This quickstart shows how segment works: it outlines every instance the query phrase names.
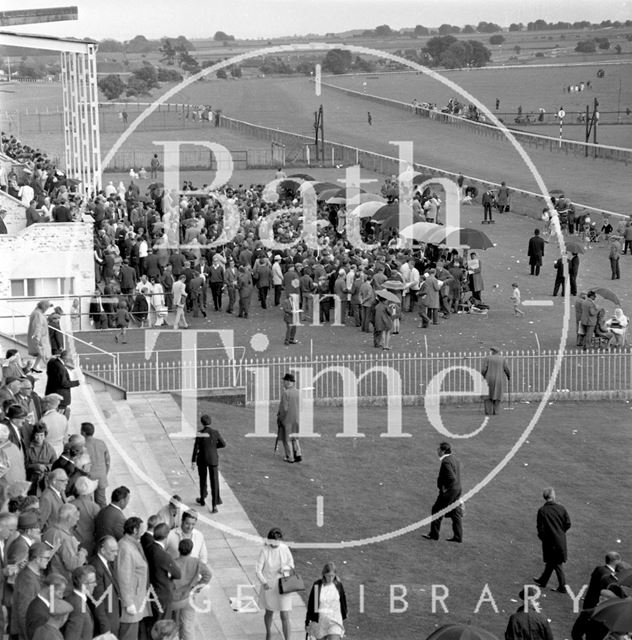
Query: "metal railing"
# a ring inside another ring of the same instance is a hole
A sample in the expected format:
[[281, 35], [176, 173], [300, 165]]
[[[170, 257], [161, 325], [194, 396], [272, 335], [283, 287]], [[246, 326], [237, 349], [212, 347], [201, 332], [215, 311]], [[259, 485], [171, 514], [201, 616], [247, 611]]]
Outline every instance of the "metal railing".
[[[121, 386], [119, 375], [120, 367], [119, 354], [109, 352], [93, 344], [76, 337], [72, 332], [67, 332], [49, 325], [48, 329], [51, 329], [64, 337], [64, 346], [69, 352], [74, 362], [83, 368], [81, 361], [81, 355], [76, 348], [76, 343], [82, 345], [84, 350], [93, 351], [105, 356], [109, 359], [109, 367], [113, 372], [109, 381], [118, 386]], [[11, 311], [13, 323], [14, 327], [16, 317], [23, 318], [29, 318], [29, 315], [25, 314], [20, 311], [14, 309], [9, 305], [3, 305]], [[15, 341], [17, 336], [14, 330], [11, 336]]]
[[[361, 403], [380, 402], [397, 395], [407, 402], [422, 401], [429, 384], [439, 373], [444, 376], [441, 385], [442, 398], [467, 400], [475, 392], [472, 371], [481, 371], [486, 354], [471, 352], [421, 355], [412, 353], [338, 354], [318, 356], [266, 358], [235, 361], [227, 359], [197, 361], [167, 360], [164, 356], [143, 362], [120, 362], [118, 369], [105, 363], [85, 364], [85, 370], [112, 382], [117, 375], [121, 386], [131, 392], [179, 392], [185, 390], [229, 390], [244, 389], [246, 404], [254, 404], [263, 401], [278, 402], [282, 388], [282, 377], [289, 372], [295, 372], [300, 389], [311, 391], [315, 404], [340, 404], [354, 399]], [[632, 398], [632, 350], [627, 346], [617, 351], [570, 351], [566, 352], [550, 399], [605, 398]], [[542, 399], [555, 369], [556, 351], [514, 351], [505, 354], [511, 373], [511, 396], [517, 399]]]
[[[588, 156], [589, 152], [591, 157], [621, 161], [627, 163], [632, 160], [632, 149], [570, 140], [526, 132], [513, 128], [513, 123], [505, 123], [512, 134], [519, 142], [542, 148], [552, 152]], [[501, 140], [506, 140], [505, 133], [494, 124], [479, 122], [460, 116], [422, 107], [418, 104], [414, 107], [408, 103], [323, 82], [322, 86], [329, 89], [401, 109], [429, 119], [462, 127], [480, 134], [494, 137]]]

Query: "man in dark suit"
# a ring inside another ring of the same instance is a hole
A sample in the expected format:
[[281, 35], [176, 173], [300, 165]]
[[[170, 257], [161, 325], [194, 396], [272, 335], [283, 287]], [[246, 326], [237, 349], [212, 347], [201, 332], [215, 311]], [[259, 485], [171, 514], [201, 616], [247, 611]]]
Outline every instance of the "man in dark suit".
[[95, 636], [110, 632], [118, 637], [119, 633], [121, 609], [120, 591], [115, 561], [118, 554], [118, 544], [115, 538], [111, 536], [106, 536], [100, 540], [96, 556], [89, 562], [95, 571], [96, 583], [92, 596], [93, 600], [93, 612], [95, 627]]
[[617, 583], [616, 569], [621, 560], [620, 554], [614, 551], [606, 553], [605, 561], [605, 565], [596, 567], [593, 571], [583, 600], [582, 609], [572, 629], [571, 634], [572, 640], [583, 640], [584, 635], [588, 635], [591, 625], [598, 624], [591, 621], [592, 610], [599, 602], [602, 589], [609, 589], [612, 585]]
[[544, 239], [540, 235], [540, 231], [537, 227], [534, 232], [534, 236], [530, 238], [528, 245], [528, 253], [530, 268], [530, 275], [539, 276], [542, 263], [542, 259], [544, 255], [545, 243]]
[[[460, 503], [456, 504], [461, 496], [460, 464], [451, 452], [451, 445], [447, 442], [441, 442], [437, 452], [441, 462], [437, 483], [439, 493], [430, 513], [434, 515], [447, 507], [453, 506], [455, 507], [444, 515], [452, 520], [453, 537], [447, 541], [461, 543], [463, 538], [462, 525], [463, 509]], [[432, 519], [430, 534], [424, 534], [424, 538], [438, 541], [443, 515]]]
[[554, 489], [550, 487], [543, 490], [543, 496], [545, 503], [537, 512], [537, 528], [538, 536], [542, 543], [543, 560], [545, 564], [544, 570], [540, 577], [534, 578], [534, 582], [542, 588], [546, 587], [551, 574], [555, 572], [558, 582], [558, 588], [553, 590], [566, 594], [566, 586], [565, 577], [562, 567], [567, 558], [566, 532], [571, 528], [570, 518], [565, 508], [557, 503]]
[[60, 410], [70, 407], [71, 402], [71, 394], [70, 389], [80, 384], [78, 380], [71, 380], [69, 376], [66, 361], [69, 355], [67, 351], [64, 350], [56, 354], [47, 362], [47, 382], [45, 391], [45, 395], [52, 393], [58, 393], [63, 399], [60, 403]]
[[9, 433], [9, 440], [24, 453], [26, 449], [25, 435], [30, 429], [30, 425], [26, 422], [27, 414], [26, 410], [18, 404], [14, 404], [8, 408], [6, 418], [1, 422], [7, 426]]
[[171, 606], [173, 602], [173, 580], [181, 578], [181, 571], [173, 559], [167, 552], [165, 548], [165, 542], [169, 532], [168, 524], [160, 523], [154, 528], [154, 542], [148, 549], [146, 553], [149, 570], [149, 579], [159, 601], [160, 607], [155, 602], [151, 603], [154, 620], [167, 619], [171, 616]]
[[157, 524], [161, 521], [158, 515], [154, 514], [149, 517], [147, 521], [147, 530], [141, 535], [140, 542], [144, 552], [147, 554], [149, 548], [155, 543], [154, 536], [154, 530]]
[[192, 468], [198, 467], [200, 490], [200, 497], [196, 499], [197, 503], [204, 506], [207, 495], [207, 473], [210, 477], [212, 506], [212, 513], [218, 513], [217, 507], [222, 503], [219, 492], [218, 463], [218, 449], [226, 447], [226, 445], [219, 431], [211, 428], [211, 417], [205, 413], [201, 418], [201, 426], [195, 441], [192, 456]]
[[99, 540], [108, 535], [112, 536], [118, 541], [124, 536], [124, 523], [127, 518], [123, 512], [130, 500], [130, 491], [125, 485], [117, 488], [112, 492], [111, 503], [101, 509], [95, 520], [95, 539]]
[[83, 565], [75, 569], [72, 574], [73, 591], [64, 598], [73, 608], [63, 629], [64, 640], [91, 640], [94, 636], [94, 622], [92, 613], [88, 604], [88, 595], [92, 596], [96, 583], [95, 569], [90, 565]]
[[42, 586], [37, 596], [28, 606], [26, 616], [26, 636], [27, 640], [32, 640], [35, 631], [40, 627], [46, 624], [50, 617], [50, 603], [51, 593], [54, 593], [55, 600], [63, 598], [67, 583], [66, 579], [62, 576], [56, 573], [50, 573], [42, 580]]

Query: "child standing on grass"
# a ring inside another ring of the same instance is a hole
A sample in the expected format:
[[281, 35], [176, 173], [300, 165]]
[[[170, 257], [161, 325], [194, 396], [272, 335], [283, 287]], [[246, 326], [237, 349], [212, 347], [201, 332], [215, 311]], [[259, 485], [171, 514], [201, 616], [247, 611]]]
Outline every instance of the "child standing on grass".
[[116, 327], [120, 329], [119, 333], [115, 337], [115, 341], [117, 342], [127, 343], [126, 339], [126, 332], [130, 322], [132, 319], [125, 301], [121, 301], [118, 305], [116, 316]]
[[512, 283], [512, 287], [513, 289], [511, 299], [513, 303], [514, 309], [514, 316], [524, 316], [524, 312], [519, 308], [521, 304], [521, 294], [517, 283]]

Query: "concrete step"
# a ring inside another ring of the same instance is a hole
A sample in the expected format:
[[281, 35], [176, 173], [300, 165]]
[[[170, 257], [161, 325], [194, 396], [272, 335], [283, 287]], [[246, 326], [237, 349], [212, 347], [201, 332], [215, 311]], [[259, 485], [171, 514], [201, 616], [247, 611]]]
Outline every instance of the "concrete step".
[[[226, 636], [232, 640], [261, 637], [263, 630], [262, 611], [258, 613], [235, 613], [230, 606], [230, 599], [238, 597], [237, 585], [241, 585], [241, 596], [246, 598], [257, 595], [253, 585], [260, 586], [255, 576], [255, 567], [262, 543], [227, 533], [200, 521], [197, 526], [204, 533], [209, 549], [209, 560], [214, 576], [209, 593], [216, 616]], [[198, 480], [190, 465], [193, 443], [191, 439], [167, 437], [181, 432], [180, 407], [169, 394], [133, 394], [128, 398], [127, 403], [157, 457], [161, 460], [177, 457], [181, 465], [179, 473], [166, 473], [167, 478], [172, 480], [173, 492], [179, 494], [187, 504], [191, 504], [201, 513], [205, 508], [196, 506], [194, 501], [198, 493]], [[220, 473], [220, 488], [223, 504], [218, 514], [204, 513], [208, 518], [251, 536], [258, 536], [257, 531], [227, 483]], [[293, 595], [293, 610], [291, 616], [292, 640], [304, 640], [305, 605], [299, 595]], [[280, 619], [276, 616], [275, 622], [280, 635]], [[163, 438], [156, 428], [157, 424], [162, 425]]]

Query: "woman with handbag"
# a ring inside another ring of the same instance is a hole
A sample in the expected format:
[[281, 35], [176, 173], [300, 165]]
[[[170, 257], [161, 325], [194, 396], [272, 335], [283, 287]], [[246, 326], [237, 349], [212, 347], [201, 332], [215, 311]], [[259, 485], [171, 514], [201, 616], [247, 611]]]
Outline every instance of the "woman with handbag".
[[343, 585], [336, 576], [336, 568], [334, 562], [329, 562], [324, 565], [322, 572], [322, 578], [314, 582], [309, 597], [306, 618], [306, 631], [318, 640], [340, 640], [344, 635], [343, 621], [347, 618], [347, 608], [346, 597]]
[[272, 640], [272, 622], [275, 611], [280, 613], [284, 640], [290, 640], [290, 626], [289, 613], [292, 608], [291, 593], [281, 593], [279, 589], [279, 580], [294, 571], [294, 561], [290, 549], [281, 541], [283, 537], [281, 530], [275, 527], [269, 531], [266, 543], [260, 554], [256, 567], [256, 575], [262, 585], [262, 589], [260, 593], [260, 605], [265, 609], [264, 620], [266, 631], [266, 640]]

